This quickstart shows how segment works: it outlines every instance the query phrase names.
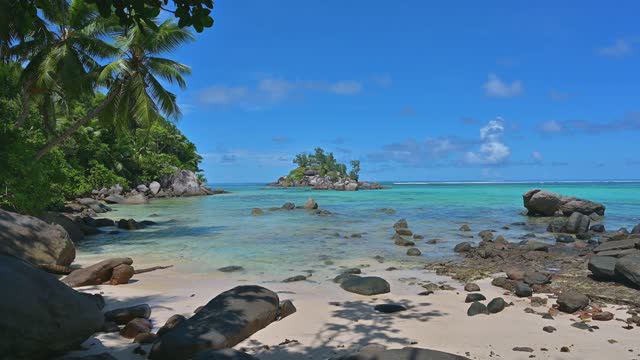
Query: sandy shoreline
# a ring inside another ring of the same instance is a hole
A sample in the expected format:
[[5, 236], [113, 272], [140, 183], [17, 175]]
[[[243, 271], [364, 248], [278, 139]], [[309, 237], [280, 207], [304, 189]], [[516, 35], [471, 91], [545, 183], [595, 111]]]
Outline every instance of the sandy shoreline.
[[[467, 356], [472, 359], [528, 359], [532, 356], [543, 359], [637, 359], [640, 352], [636, 329], [630, 330], [622, 329], [627, 324], [616, 319], [627, 319], [626, 306], [610, 305], [605, 309], [615, 314], [614, 320], [589, 322], [600, 328], [590, 331], [576, 328], [570, 325], [579, 320], [576, 315], [558, 314], [553, 321], [544, 319], [539, 315], [526, 313], [525, 308], [531, 307], [537, 312], [545, 312], [556, 300], [550, 298], [547, 307], [533, 307], [529, 299], [506, 295], [504, 290], [490, 284], [491, 278], [476, 282], [488, 300], [500, 296], [514, 305], [497, 314], [468, 317], [466, 313], [469, 305], [464, 302], [467, 293], [460, 282], [417, 268], [385, 271], [389, 264], [380, 264], [372, 259], [363, 270], [363, 274], [381, 276], [391, 284], [391, 293], [369, 297], [346, 292], [330, 280], [337, 274], [316, 273], [307, 281], [288, 283], [268, 279], [266, 275], [252, 276], [241, 273], [188, 274], [175, 268], [136, 275], [130, 284], [116, 286], [104, 285], [79, 288], [79, 290], [104, 295], [107, 304], [105, 310], [147, 302], [152, 308], [151, 318], [155, 332], [171, 315], [180, 314], [190, 317], [195, 309], [220, 293], [237, 285], [258, 284], [277, 292], [282, 300], [290, 298], [298, 309], [296, 313], [263, 329], [235, 347], [265, 360], [288, 359], [325, 359], [357, 349], [364, 345], [374, 343], [393, 348], [412, 346], [441, 350]], [[132, 351], [138, 346], [116, 333], [95, 335], [83, 344], [85, 351], [72, 352], [68, 356], [108, 352], [119, 359], [144, 359]], [[425, 281], [437, 282], [444, 281], [457, 289], [448, 291], [441, 290], [427, 296], [416, 295], [425, 290], [418, 284]], [[405, 305], [409, 310], [394, 314], [381, 314], [372, 309], [374, 305], [391, 302]], [[531, 347], [535, 352], [514, 352], [513, 347]], [[553, 326], [558, 330], [551, 334], [541, 330], [545, 326]], [[562, 346], [569, 347], [570, 353], [560, 352]], [[298, 341], [283, 344], [287, 339]], [[151, 345], [144, 345], [143, 349], [148, 350]], [[547, 294], [536, 294], [543, 298]]]

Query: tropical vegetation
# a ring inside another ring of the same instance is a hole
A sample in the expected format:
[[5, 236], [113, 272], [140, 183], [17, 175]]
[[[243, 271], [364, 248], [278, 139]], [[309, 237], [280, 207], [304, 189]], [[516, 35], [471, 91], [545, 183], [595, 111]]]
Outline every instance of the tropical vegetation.
[[131, 186], [156, 180], [178, 167], [198, 172], [200, 159], [194, 146], [173, 124], [181, 114], [175, 95], [166, 86], [184, 87], [186, 83], [184, 76], [190, 73], [189, 67], [165, 56], [194, 38], [188, 30], [169, 20], [151, 25], [147, 22], [123, 25], [117, 16], [102, 17], [95, 5], [83, 0], [63, 1], [35, 1], [49, 6], [35, 17], [39, 20], [18, 36], [2, 33], [0, 75], [0, 207], [31, 213], [62, 206], [64, 200], [86, 194], [92, 190], [117, 184]]
[[321, 176], [328, 176], [334, 179], [341, 177], [348, 177], [357, 181], [359, 177], [360, 167], [360, 160], [350, 160], [351, 169], [347, 173], [347, 166], [343, 163], [338, 162], [331, 151], [327, 153], [324, 149], [317, 147], [313, 153], [301, 153], [296, 155], [292, 162], [298, 166], [298, 167], [290, 172], [288, 178], [295, 180], [301, 180], [307, 171], [312, 170], [316, 172]]

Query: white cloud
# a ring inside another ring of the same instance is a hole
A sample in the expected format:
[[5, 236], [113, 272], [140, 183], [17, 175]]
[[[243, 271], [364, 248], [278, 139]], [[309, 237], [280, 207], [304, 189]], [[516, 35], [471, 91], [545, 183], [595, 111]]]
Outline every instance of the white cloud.
[[362, 83], [355, 81], [339, 81], [329, 85], [327, 90], [335, 94], [342, 95], [354, 95], [360, 93], [362, 89]]
[[544, 133], [557, 133], [562, 132], [564, 128], [560, 122], [554, 120], [550, 120], [542, 123], [539, 126], [539, 131], [543, 132]]
[[600, 55], [614, 57], [623, 57], [632, 53], [633, 49], [631, 42], [627, 40], [623, 39], [617, 39], [614, 43], [608, 46], [602, 47], [597, 50]]
[[492, 73], [488, 75], [488, 79], [484, 86], [486, 95], [488, 96], [500, 98], [507, 98], [514, 97], [520, 95], [523, 91], [523, 87], [522, 82], [518, 80], [514, 81], [510, 84], [503, 81], [495, 74]]
[[479, 150], [475, 152], [466, 152], [464, 159], [467, 164], [476, 164], [495, 165], [504, 163], [507, 160], [511, 153], [510, 148], [501, 141], [504, 134], [504, 122], [500, 117], [495, 120], [491, 120], [487, 125], [480, 129], [481, 146]]
[[249, 90], [245, 87], [230, 87], [222, 85], [216, 85], [204, 90], [200, 94], [200, 101], [206, 104], [215, 105], [227, 105], [245, 100], [249, 94]]

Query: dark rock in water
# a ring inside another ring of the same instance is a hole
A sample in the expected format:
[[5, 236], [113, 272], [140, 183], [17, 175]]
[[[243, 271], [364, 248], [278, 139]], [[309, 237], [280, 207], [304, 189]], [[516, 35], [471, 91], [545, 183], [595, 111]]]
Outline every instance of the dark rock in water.
[[159, 338], [154, 344], [149, 355], [149, 359], [160, 360], [184, 360], [193, 358], [197, 353], [211, 349], [231, 348], [277, 319], [279, 307], [279, 300], [277, 294], [260, 286], [239, 286], [217, 296], [190, 318], [181, 322], [174, 328]]
[[561, 217], [557, 217], [553, 219], [552, 219], [548, 225], [547, 227], [547, 231], [550, 232], [556, 233], [560, 233], [565, 231], [567, 222], [568, 222], [566, 218]]
[[411, 248], [407, 250], [407, 255], [410, 256], [419, 256], [421, 255], [421, 251], [419, 249], [415, 248]]
[[525, 272], [523, 279], [524, 282], [530, 285], [541, 285], [546, 284], [550, 282], [550, 276], [546, 274], [538, 272]]
[[354, 274], [344, 273], [337, 276], [333, 279], [333, 282], [337, 283], [341, 283], [345, 280], [349, 278], [357, 276]]
[[464, 290], [468, 292], [476, 292], [480, 291], [480, 287], [475, 283], [469, 283], [465, 284]]
[[489, 313], [498, 313], [502, 311], [507, 305], [504, 299], [500, 297], [498, 297], [493, 299], [488, 303], [487, 308]]
[[621, 258], [616, 262], [615, 267], [615, 272], [620, 278], [625, 280], [632, 284], [636, 287], [640, 288], [640, 255], [628, 255]]
[[590, 229], [591, 231], [599, 233], [604, 233], [605, 231], [605, 226], [601, 224], [595, 224], [590, 227]]
[[308, 210], [311, 210], [318, 209], [318, 204], [313, 198], [309, 198], [304, 205], [304, 208]]
[[468, 224], [464, 224], [460, 226], [459, 231], [462, 231], [467, 232], [471, 231], [471, 229], [469, 225]]
[[144, 227], [157, 225], [157, 223], [151, 220], [144, 220], [139, 222], [139, 224], [140, 224]]
[[568, 201], [561, 205], [560, 210], [564, 216], [569, 216], [576, 212], [586, 215], [596, 214], [600, 216], [604, 216], [605, 210], [605, 206], [601, 204], [586, 200], [577, 199], [573, 199]]
[[116, 225], [114, 220], [106, 218], [94, 218], [96, 219], [92, 219], [91, 224], [88, 224], [96, 227], [103, 227], [114, 226]]
[[293, 282], [302, 281], [307, 280], [307, 276], [301, 275], [297, 275], [285, 279], [285, 280], [282, 281], [286, 283]]
[[291, 203], [292, 202], [288, 202], [284, 204], [283, 204], [281, 208], [285, 210], [291, 210], [295, 209], [295, 204]]
[[457, 355], [428, 349], [406, 347], [402, 349], [384, 350], [361, 351], [354, 354], [339, 357], [335, 360], [469, 360], [469, 358]]
[[74, 244], [65, 229], [58, 225], [52, 225], [35, 217], [14, 213], [0, 209], [0, 253], [11, 255], [27, 261], [34, 265], [53, 264], [67, 266], [71, 264], [75, 258], [76, 253]]
[[379, 312], [386, 313], [393, 313], [403, 311], [407, 310], [405, 309], [407, 308], [403, 306], [398, 304], [382, 304], [374, 306], [374, 310], [375, 310]]
[[134, 230], [143, 229], [144, 227], [145, 226], [140, 223], [139, 223], [133, 219], [120, 219], [117, 223], [117, 227], [122, 229], [129, 230]]
[[486, 300], [486, 297], [483, 295], [479, 293], [471, 293], [466, 295], [465, 303], [468, 303], [482, 301]]
[[454, 252], [461, 253], [463, 253], [471, 251], [473, 247], [471, 243], [469, 242], [464, 242], [457, 244], [454, 248]]
[[588, 305], [590, 301], [588, 297], [583, 294], [575, 292], [569, 291], [565, 291], [558, 297], [557, 302], [559, 306], [559, 310], [568, 313], [573, 313], [584, 308]]
[[219, 350], [210, 350], [199, 352], [191, 359], [193, 360], [257, 360], [256, 358], [248, 354], [232, 349], [221, 349]]
[[536, 238], [536, 234], [534, 233], [528, 233], [526, 234], [525, 234], [519, 237], [519, 239], [525, 240], [528, 239]]
[[515, 284], [515, 292], [516, 296], [521, 297], [528, 297], [532, 295], [533, 293], [532, 289], [527, 284], [522, 282], [519, 282]]
[[101, 311], [101, 296], [92, 296], [80, 293], [62, 283], [55, 277], [33, 266], [27, 262], [12, 256], [0, 255], [0, 280], [4, 293], [0, 298], [0, 359], [50, 359], [61, 353], [74, 349], [96, 332], [103, 328], [104, 317]]
[[342, 271], [341, 274], [361, 274], [361, 272], [362, 272], [360, 268], [349, 268]]
[[161, 328], [158, 329], [157, 334], [158, 336], [162, 336], [174, 328], [183, 321], [185, 321], [186, 317], [182, 315], [178, 314], [175, 314], [170, 317]]
[[483, 304], [479, 302], [473, 302], [470, 306], [467, 311], [467, 315], [470, 316], [474, 316], [480, 314], [487, 314], [489, 313], [487, 307]]
[[400, 228], [396, 229], [396, 234], [403, 236], [413, 236], [413, 232], [410, 230], [406, 228]]
[[284, 318], [297, 312], [297, 309], [291, 300], [283, 300], [285, 301], [280, 301], [279, 305], [278, 316], [278, 320], [280, 320]]
[[254, 216], [259, 216], [264, 215], [264, 211], [262, 209], [258, 208], [252, 208], [251, 213]]
[[389, 283], [385, 280], [379, 277], [361, 277], [354, 275], [342, 281], [340, 285], [343, 289], [349, 292], [356, 293], [362, 295], [373, 295], [382, 294], [390, 292], [390, 287]]
[[105, 320], [114, 322], [119, 325], [123, 325], [127, 323], [135, 318], [140, 318], [149, 319], [151, 312], [151, 307], [147, 304], [142, 304], [133, 306], [111, 310], [104, 313]]
[[245, 269], [241, 266], [233, 265], [232, 266], [228, 266], [224, 267], [218, 269], [218, 271], [225, 272], [235, 272], [244, 270]]
[[414, 232], [413, 237], [413, 239], [417, 240], [421, 240], [425, 238], [424, 237], [423, 235], [415, 234]]
[[558, 234], [560, 235], [556, 235], [556, 242], [559, 243], [572, 243], [576, 241], [576, 240], [573, 236], [565, 234]]
[[414, 246], [415, 244], [413, 241], [409, 240], [408, 240], [397, 234], [396, 234], [391, 238], [393, 239], [395, 244], [401, 246]]
[[494, 235], [492, 231], [488, 230], [483, 230], [478, 233], [478, 235], [482, 240], [487, 241], [492, 241], [494, 237]]
[[406, 220], [405, 219], [401, 219], [394, 223], [393, 227], [395, 230], [402, 229], [408, 229], [408, 224]]
[[113, 259], [108, 259], [87, 267], [75, 270], [61, 281], [71, 287], [75, 287], [91, 285], [99, 285], [109, 281], [112, 277], [114, 268], [122, 264], [131, 265], [134, 261], [130, 258], [111, 258]]
[[564, 231], [568, 233], [575, 234], [579, 234], [586, 233], [589, 229], [591, 219], [587, 216], [578, 212], [573, 212], [567, 221]]
[[605, 256], [593, 256], [589, 259], [588, 268], [592, 273], [594, 278], [601, 280], [610, 280], [614, 279], [616, 275], [615, 270], [615, 265], [617, 261], [617, 257]]

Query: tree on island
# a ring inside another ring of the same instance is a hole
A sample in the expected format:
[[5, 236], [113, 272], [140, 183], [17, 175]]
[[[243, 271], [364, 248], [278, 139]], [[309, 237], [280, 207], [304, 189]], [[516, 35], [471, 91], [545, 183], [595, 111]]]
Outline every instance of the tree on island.
[[316, 172], [321, 176], [328, 176], [332, 178], [347, 177], [357, 181], [359, 177], [360, 167], [360, 160], [353, 160], [350, 162], [351, 166], [351, 170], [347, 174], [347, 166], [343, 163], [338, 163], [332, 152], [326, 153], [324, 149], [316, 147], [313, 154], [303, 153], [297, 154], [292, 162], [299, 166], [290, 172], [291, 173], [287, 176], [293, 180], [299, 180], [309, 171]]

